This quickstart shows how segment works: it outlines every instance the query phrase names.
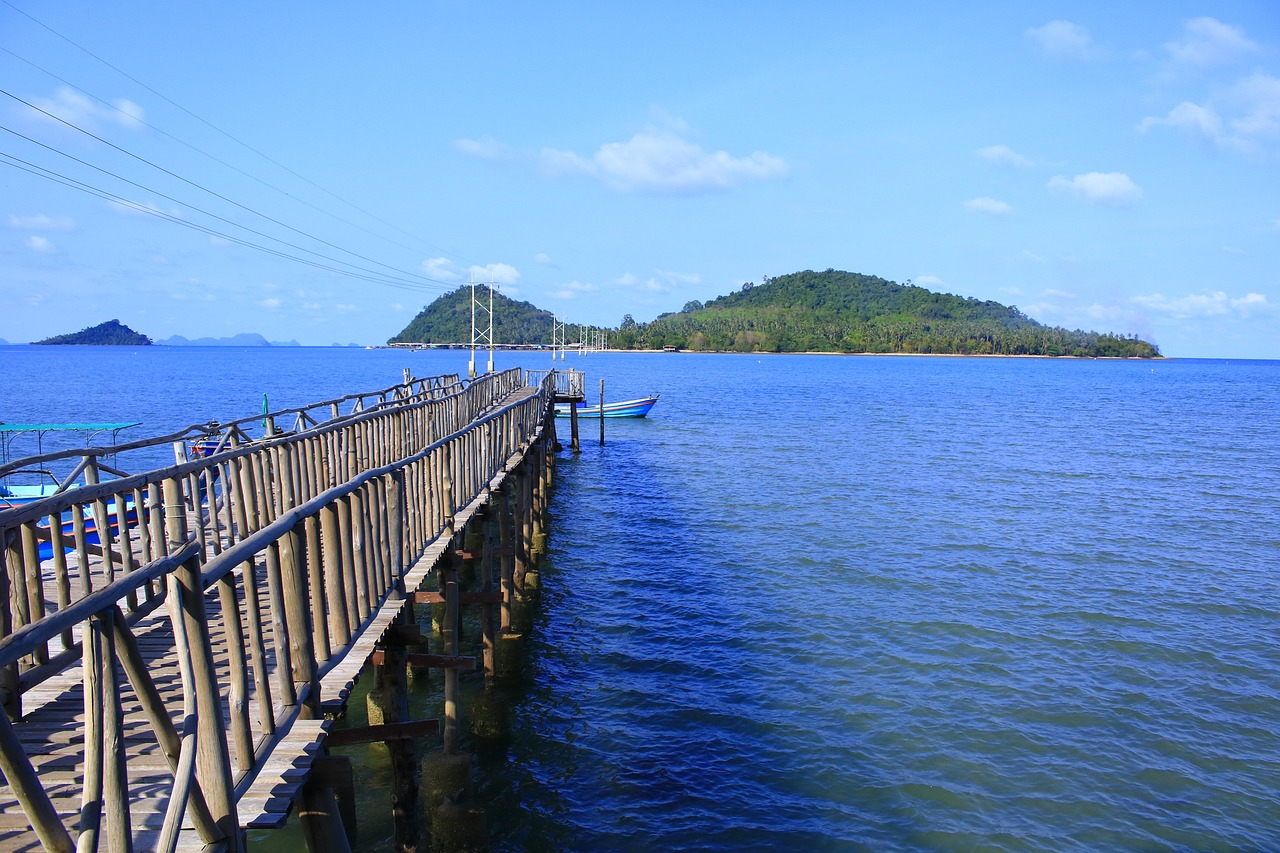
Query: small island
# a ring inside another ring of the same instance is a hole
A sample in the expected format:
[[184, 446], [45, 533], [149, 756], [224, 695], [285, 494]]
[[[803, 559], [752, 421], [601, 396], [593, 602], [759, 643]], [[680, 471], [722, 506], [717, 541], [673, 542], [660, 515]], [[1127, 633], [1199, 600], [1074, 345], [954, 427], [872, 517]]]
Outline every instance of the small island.
[[[616, 349], [794, 353], [905, 354], [1161, 358], [1158, 347], [1135, 336], [1045, 326], [1012, 306], [928, 290], [908, 282], [901, 284], [877, 277], [828, 269], [822, 272], [804, 271], [744, 284], [737, 290], [704, 303], [692, 299], [681, 311], [664, 314], [647, 323], [636, 322], [628, 313], [616, 329], [609, 330], [609, 346]], [[438, 298], [388, 343], [436, 345], [462, 344], [470, 340], [471, 290], [467, 285]], [[552, 342], [553, 314], [524, 303], [493, 293], [493, 339], [503, 345], [548, 345]], [[488, 301], [488, 288], [477, 284], [476, 292]]]
[[154, 343], [149, 337], [136, 332], [127, 326], [120, 323], [117, 318], [95, 326], [86, 328], [78, 332], [56, 336], [31, 343], [38, 345], [150, 346]]

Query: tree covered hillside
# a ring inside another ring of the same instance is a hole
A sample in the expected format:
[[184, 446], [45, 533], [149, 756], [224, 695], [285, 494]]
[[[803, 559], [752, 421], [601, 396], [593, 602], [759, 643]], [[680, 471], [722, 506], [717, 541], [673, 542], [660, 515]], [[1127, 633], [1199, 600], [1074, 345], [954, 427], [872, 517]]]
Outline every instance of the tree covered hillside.
[[86, 328], [78, 332], [57, 336], [34, 342], [39, 345], [109, 345], [132, 346], [150, 346], [153, 342], [149, 337], [136, 332], [116, 319]]
[[[470, 343], [472, 331], [472, 311], [471, 286], [467, 284], [438, 298], [420, 312], [403, 331], [390, 339], [387, 343]], [[495, 344], [524, 344], [551, 343], [553, 322], [553, 315], [527, 302], [513, 300], [494, 290], [493, 297], [493, 331]], [[477, 283], [475, 287], [476, 299], [486, 307], [489, 303], [489, 287]], [[482, 327], [487, 325], [484, 314], [477, 314], [476, 325]]]
[[876, 277], [831, 270], [821, 272], [806, 271], [765, 280], [761, 285], [745, 284], [740, 291], [705, 303], [690, 302], [681, 312], [663, 315], [646, 325], [625, 321], [610, 343], [618, 348], [658, 348], [673, 346], [695, 350], [800, 352], [997, 354], [1104, 357], [1160, 357], [1157, 347], [1137, 338], [1044, 326], [1014, 308], [994, 302], [937, 293], [909, 284], [902, 285]]

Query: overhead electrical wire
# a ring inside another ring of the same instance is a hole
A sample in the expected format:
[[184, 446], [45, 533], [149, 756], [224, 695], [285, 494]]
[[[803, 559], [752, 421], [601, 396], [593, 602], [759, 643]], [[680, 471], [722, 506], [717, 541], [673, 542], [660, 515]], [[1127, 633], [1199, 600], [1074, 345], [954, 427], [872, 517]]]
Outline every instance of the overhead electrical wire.
[[327, 195], [376, 221], [432, 248], [451, 254], [455, 254], [429, 243], [332, 192], [295, 171], [244, 141], [222, 129], [104, 59], [13, 4], [7, 0], [0, 0], [5, 5], [97, 61], [230, 140]]
[[[441, 284], [446, 284], [416, 273], [409, 273], [347, 249], [310, 234], [253, 209], [140, 156], [46, 110], [0, 87], [0, 93], [28, 107], [113, 149], [214, 197], [290, 231], [360, 259], [414, 278]], [[35, 143], [85, 165], [91, 164], [42, 143]], [[199, 209], [166, 195], [165, 198], [193, 209]], [[6, 127], [4, 129], [29, 141], [36, 142]], [[237, 226], [271, 239], [276, 239], [243, 226]], [[133, 184], [148, 191], [163, 195], [152, 189]], [[134, 183], [112, 173], [107, 173], [121, 180]], [[278, 241], [297, 248], [302, 248], [280, 240]], [[224, 218], [214, 217], [234, 225]], [[207, 215], [215, 216], [203, 211]]]
[[[288, 192], [253, 174], [173, 135], [141, 118], [127, 114], [119, 106], [72, 83], [64, 78], [1, 45], [0, 50], [102, 105], [159, 134], [184, 147], [273, 191], [290, 200], [367, 234], [411, 251], [411, 247], [386, 235], [369, 229]], [[423, 245], [446, 254], [452, 254], [447, 250], [416, 237]]]
[[[142, 184], [76, 157], [18, 132], [1, 124], [0, 129], [40, 147], [60, 155], [89, 168], [199, 213], [261, 237], [332, 262], [337, 263], [376, 277], [367, 280], [383, 280], [387, 283], [394, 281], [406, 284], [415, 284], [420, 283], [412, 279], [398, 278], [363, 268], [349, 262], [320, 253], [235, 222], [222, 216], [195, 206], [148, 186]], [[432, 282], [439, 285], [447, 284], [422, 276], [414, 276], [414, 278]], [[20, 160], [13, 155], [4, 154], [11, 159]], [[256, 244], [245, 242], [242, 244], [257, 247]], [[56, 175], [52, 170], [44, 170]], [[27, 164], [42, 169], [34, 164]]]
[[[378, 275], [366, 274], [344, 270], [284, 252], [243, 239], [138, 203], [4, 152], [0, 152], [0, 156], [7, 165], [114, 203], [121, 204], [132, 210], [157, 217], [167, 221], [273, 255], [345, 276], [408, 290], [440, 289], [417, 283], [391, 279]], [[446, 287], [454, 287], [451, 283]]]
[[[308, 239], [397, 274], [392, 276], [323, 254], [237, 223], [132, 181], [5, 127], [0, 128], [86, 166], [242, 230], [288, 247], [361, 272], [339, 269], [239, 238], [157, 211], [34, 164], [19, 166], [12, 162], [6, 164], [72, 187], [251, 248], [358, 279], [409, 289], [448, 289], [456, 286], [456, 282], [444, 281], [389, 265], [342, 247], [253, 209], [123, 148], [4, 89], [0, 93], [117, 151], [225, 202]], [[4, 4], [64, 41], [205, 125], [286, 172], [377, 222], [446, 255], [454, 254], [400, 228], [326, 189], [201, 117], [5, 0], [0, 0]], [[136, 117], [129, 118], [192, 150], [293, 200], [359, 230], [402, 247], [408, 247], [303, 200]], [[126, 115], [119, 107], [74, 85], [8, 49], [0, 47], [4, 52], [116, 111]], [[10, 155], [3, 155], [9, 159], [26, 163]]]

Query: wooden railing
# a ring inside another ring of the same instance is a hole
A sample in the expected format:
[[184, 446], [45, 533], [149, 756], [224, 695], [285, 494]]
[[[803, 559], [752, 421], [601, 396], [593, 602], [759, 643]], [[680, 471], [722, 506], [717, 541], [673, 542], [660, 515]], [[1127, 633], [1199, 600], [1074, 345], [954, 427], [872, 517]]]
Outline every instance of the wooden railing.
[[[299, 432], [244, 443], [230, 431], [224, 449], [171, 467], [75, 488], [28, 506], [0, 511], [0, 768], [46, 850], [96, 849], [100, 835], [112, 849], [130, 849], [132, 785], [171, 785], [155, 847], [172, 850], [185, 813], [204, 842], [239, 847], [236, 804], [297, 721], [320, 717], [320, 678], [342, 660], [349, 643], [384, 599], [404, 593], [397, 585], [407, 569], [441, 536], [451, 536], [453, 514], [485, 492], [510, 459], [536, 438], [550, 414], [556, 378], [518, 396], [524, 377], [516, 369], [467, 383], [419, 381], [416, 389]], [[25, 693], [80, 662], [85, 710], [79, 838], [74, 842], [18, 737]], [[159, 781], [145, 769], [133, 772], [121, 744], [123, 715], [116, 660], [144, 711], [170, 772]], [[165, 603], [174, 647], [159, 663], [145, 659], [132, 630]], [[166, 665], [181, 673], [179, 688], [151, 678]]]
[[556, 396], [562, 398], [585, 399], [585, 373], [577, 370], [541, 370], [527, 369], [525, 373], [525, 385], [532, 387], [540, 386], [548, 376], [554, 377]]

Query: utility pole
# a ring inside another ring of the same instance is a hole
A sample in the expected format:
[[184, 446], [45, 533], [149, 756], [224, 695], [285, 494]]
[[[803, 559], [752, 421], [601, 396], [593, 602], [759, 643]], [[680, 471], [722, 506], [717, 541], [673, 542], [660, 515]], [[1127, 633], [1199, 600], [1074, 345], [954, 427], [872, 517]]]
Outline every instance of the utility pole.
[[[489, 348], [488, 373], [492, 373], [494, 369], [493, 350], [494, 346], [493, 337], [493, 296], [494, 284], [491, 280], [488, 285], [489, 295], [487, 308], [476, 297], [476, 283], [473, 278], [471, 285], [471, 312], [472, 328], [468, 377], [472, 379], [476, 378], [475, 355], [477, 346], [482, 346], [487, 342]], [[481, 321], [481, 325], [477, 324], [477, 311], [485, 315]]]

